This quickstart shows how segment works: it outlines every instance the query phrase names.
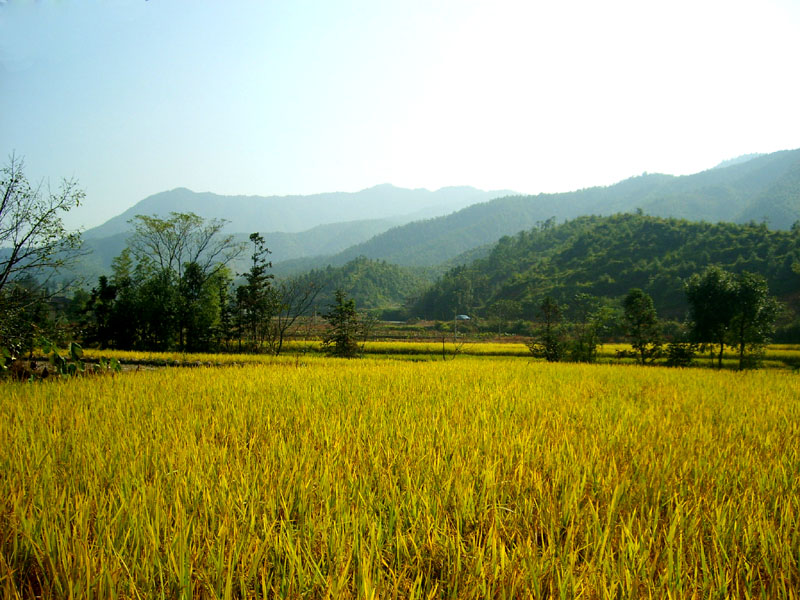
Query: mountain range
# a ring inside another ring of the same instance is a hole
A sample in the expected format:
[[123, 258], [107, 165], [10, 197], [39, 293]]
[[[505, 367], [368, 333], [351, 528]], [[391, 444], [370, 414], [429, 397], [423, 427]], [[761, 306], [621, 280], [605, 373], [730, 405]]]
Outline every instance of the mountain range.
[[78, 271], [90, 278], [109, 271], [111, 260], [124, 248], [130, 229], [129, 221], [138, 214], [166, 216], [171, 212], [193, 212], [205, 218], [227, 219], [226, 231], [245, 241], [252, 231], [259, 231], [265, 237], [278, 277], [326, 267], [344, 265], [361, 256], [404, 266], [445, 267], [485, 255], [499, 238], [546, 223], [558, 223], [584, 215], [607, 215], [630, 212], [708, 222], [764, 223], [771, 229], [789, 229], [800, 217], [800, 149], [763, 155], [749, 155], [721, 163], [717, 167], [692, 175], [641, 174], [612, 185], [554, 194], [517, 195], [507, 190], [483, 191], [468, 187], [447, 187], [436, 191], [403, 189], [386, 184], [353, 193], [335, 193], [306, 196], [223, 196], [210, 193], [198, 193], [182, 188], [150, 196], [118, 216], [83, 234], [90, 253]]
[[388, 220], [389, 225], [447, 214], [473, 204], [513, 192], [506, 190], [488, 192], [469, 187], [447, 187], [434, 191], [423, 189], [406, 189], [384, 184], [353, 193], [339, 192], [309, 195], [271, 196], [225, 196], [208, 192], [198, 193], [185, 188], [179, 188], [149, 196], [117, 216], [99, 226], [84, 232], [84, 239], [97, 239], [131, 231], [129, 221], [137, 215], [166, 217], [171, 212], [192, 212], [206, 219], [223, 219], [227, 221], [225, 231], [242, 233], [263, 232], [299, 233], [321, 225], [368, 220]]
[[431, 266], [455, 259], [462, 253], [494, 242], [504, 235], [510, 235], [548, 221], [561, 222], [585, 215], [606, 215], [637, 211], [654, 216], [679, 218], [697, 221], [747, 223], [752, 221], [766, 223], [771, 229], [789, 229], [800, 217], [800, 149], [755, 156], [746, 160], [731, 160], [729, 166], [722, 165], [694, 175], [680, 176], [657, 174], [643, 174], [606, 187], [595, 187], [571, 192], [530, 196], [508, 196], [477, 204], [448, 215], [398, 226], [332, 256], [294, 261], [288, 265], [277, 265], [279, 271], [296, 272], [328, 264], [341, 265], [360, 255], [402, 265]]
[[416, 220], [447, 214], [478, 202], [513, 193], [507, 190], [484, 191], [469, 187], [448, 187], [433, 191], [422, 189], [406, 189], [384, 184], [353, 193], [338, 192], [303, 196], [226, 196], [209, 193], [197, 193], [185, 188], [179, 188], [150, 196], [108, 221], [83, 233], [87, 253], [76, 272], [91, 279], [109, 271], [112, 259], [124, 249], [132, 229], [131, 220], [138, 215], [166, 217], [173, 212], [192, 212], [206, 219], [226, 220], [224, 231], [231, 234], [239, 241], [246, 241], [250, 233], [260, 232], [267, 241], [273, 263], [302, 257], [336, 254], [350, 246], [364, 241], [391, 228]]

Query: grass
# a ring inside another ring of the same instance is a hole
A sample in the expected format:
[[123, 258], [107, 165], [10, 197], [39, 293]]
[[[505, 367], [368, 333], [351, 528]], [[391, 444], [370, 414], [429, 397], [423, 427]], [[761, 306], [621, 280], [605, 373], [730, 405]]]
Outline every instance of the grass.
[[784, 371], [745, 372], [554, 364], [498, 358], [489, 363], [479, 358], [420, 363], [380, 359], [341, 361], [304, 355], [239, 367], [179, 369], [34, 384], [5, 383], [0, 390], [0, 589], [5, 597], [155, 598], [286, 598], [763, 597], [796, 598], [800, 583], [800, 388], [796, 374]]

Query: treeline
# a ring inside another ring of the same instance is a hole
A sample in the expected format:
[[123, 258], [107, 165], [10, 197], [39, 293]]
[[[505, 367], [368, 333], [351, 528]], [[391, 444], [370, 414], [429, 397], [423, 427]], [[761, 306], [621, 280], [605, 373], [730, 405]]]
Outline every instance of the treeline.
[[[317, 314], [321, 316], [338, 303], [337, 296], [359, 299], [360, 309], [400, 310], [405, 299], [428, 285], [433, 277], [428, 269], [410, 269], [360, 257], [343, 266], [313, 271], [302, 276], [275, 281], [265, 240], [258, 232], [251, 235], [246, 245], [222, 233], [223, 221], [203, 219], [191, 213], [172, 213], [168, 219], [138, 215], [132, 222], [135, 228], [126, 248], [112, 261], [111, 273], [99, 277], [89, 293], [78, 288], [70, 299], [62, 297], [55, 304], [46, 292], [21, 316], [26, 325], [16, 340], [17, 352], [29, 350], [40, 336], [57, 341], [76, 340], [102, 348], [191, 351], [228, 350], [281, 352], [287, 334], [301, 316]], [[231, 264], [243, 264], [242, 255], [247, 253], [249, 269], [242, 273], [232, 272]], [[362, 314], [357, 315], [363, 330]]]
[[215, 220], [206, 221], [191, 213], [172, 213], [168, 219], [139, 216], [134, 219], [135, 229], [128, 246], [113, 262], [111, 277], [101, 276], [85, 302], [80, 325], [85, 340], [102, 348], [198, 351], [239, 349], [266, 349], [276, 354], [281, 352], [286, 333], [299, 316], [310, 310], [319, 289], [314, 284], [294, 281], [275, 283], [270, 271], [269, 252], [262, 236], [256, 232], [249, 237], [249, 268], [245, 273], [235, 274], [227, 266], [248, 247], [221, 233], [223, 222]]
[[691, 277], [686, 284], [685, 293], [689, 307], [687, 323], [668, 332], [668, 326], [660, 320], [652, 297], [639, 288], [632, 288], [624, 297], [618, 310], [597, 298], [584, 293], [576, 295], [569, 305], [561, 304], [548, 295], [536, 310], [536, 324], [528, 345], [533, 355], [554, 362], [565, 360], [580, 362], [595, 362], [599, 344], [614, 330], [631, 344], [632, 351], [621, 351], [619, 358], [632, 357], [643, 365], [665, 358], [668, 366], [690, 366], [698, 352], [710, 349], [717, 362], [717, 368], [721, 368], [726, 346], [735, 348], [739, 369], [759, 366], [766, 345], [771, 341], [775, 320], [781, 308], [779, 301], [770, 296], [766, 280], [758, 274], [746, 273], [734, 274], [713, 266]]
[[465, 313], [488, 317], [504, 315], [508, 318], [532, 318], [545, 298], [549, 297], [560, 303], [567, 303], [580, 294], [618, 301], [632, 288], [639, 288], [654, 299], [656, 309], [662, 317], [682, 321], [689, 308], [684, 290], [685, 282], [708, 266], [715, 265], [733, 273], [751, 272], [763, 275], [772, 293], [784, 301], [796, 317], [800, 279], [800, 223], [788, 231], [772, 231], [762, 224], [699, 223], [634, 214], [619, 214], [608, 217], [586, 216], [557, 225], [551, 219], [535, 228], [500, 239], [488, 256], [450, 270], [426, 292], [409, 304], [409, 314], [423, 318], [448, 319], [455, 313]]
[[[39, 287], [33, 277], [18, 280], [6, 298], [25, 295], [24, 306], [1, 320], [4, 325], [3, 346], [16, 356], [29, 352], [44, 339], [65, 343], [72, 340], [103, 348], [147, 350], [214, 351], [267, 351], [279, 355], [288, 332], [304, 315], [322, 315], [337, 302], [337, 293], [359, 300], [359, 307], [401, 310], [405, 298], [423, 289], [433, 279], [429, 269], [410, 269], [360, 257], [341, 267], [313, 271], [302, 276], [276, 281], [271, 272], [270, 253], [262, 236], [255, 232], [245, 244], [222, 232], [223, 221], [203, 219], [191, 213], [173, 213], [167, 219], [141, 215], [132, 220], [134, 229], [127, 246], [112, 262], [110, 273], [100, 276], [90, 292], [78, 287], [70, 297], [64, 292]], [[246, 272], [234, 272], [230, 267], [235, 264], [248, 264]]]
[[[763, 278], [763, 287], [784, 302], [783, 334], [797, 338], [800, 282], [800, 221], [788, 231], [771, 231], [763, 224], [699, 223], [634, 214], [582, 217], [557, 225], [552, 218], [530, 230], [500, 239], [484, 257], [454, 268], [426, 289], [433, 270], [407, 268], [359, 257], [340, 267], [317, 270], [297, 279], [275, 281], [265, 240], [256, 232], [245, 244], [222, 232], [223, 221], [203, 219], [191, 213], [173, 213], [167, 218], [137, 216], [127, 248], [114, 259], [110, 274], [101, 277], [89, 292], [77, 289], [70, 300], [63, 291], [48, 285], [47, 277], [80, 253], [79, 237], [66, 233], [58, 215], [77, 205], [83, 194], [72, 181], [48, 197], [26, 181], [20, 162], [13, 161], [3, 169], [0, 184], [5, 199], [0, 207], [0, 288], [0, 347], [17, 356], [31, 348], [37, 338], [67, 336], [103, 347], [183, 351], [264, 349], [280, 354], [286, 334], [302, 315], [323, 311], [353, 297], [361, 309], [390, 309], [394, 318], [452, 319], [457, 313], [493, 319], [501, 331], [505, 322], [516, 320], [539, 323], [545, 300], [558, 307], [571, 306], [564, 316], [573, 333], [597, 320], [596, 315], [622, 310], [623, 299], [634, 288], [651, 298], [659, 317], [680, 324], [692, 308], [687, 285], [710, 265], [716, 265], [737, 282], [754, 273]], [[248, 270], [239, 274], [230, 269], [235, 258], [247, 255]], [[701, 341], [717, 343], [732, 336], [708, 332]]]

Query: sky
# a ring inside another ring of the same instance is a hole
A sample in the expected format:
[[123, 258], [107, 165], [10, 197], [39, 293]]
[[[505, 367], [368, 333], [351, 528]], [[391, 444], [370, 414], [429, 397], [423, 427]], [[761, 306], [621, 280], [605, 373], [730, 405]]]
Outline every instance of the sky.
[[87, 194], [82, 206], [65, 215], [66, 226], [89, 228], [113, 217], [149, 195], [178, 187], [224, 194], [279, 195], [361, 190], [382, 183], [433, 190], [454, 184], [531, 193], [565, 191], [612, 183], [646, 171], [681, 175], [705, 170], [732, 156], [800, 147], [800, 76], [800, 1], [796, 0], [565, 0], [557, 1], [387, 0], [213, 0], [0, 0], [0, 158], [6, 165], [11, 154], [25, 158], [27, 178], [56, 186], [62, 177], [76, 178]]

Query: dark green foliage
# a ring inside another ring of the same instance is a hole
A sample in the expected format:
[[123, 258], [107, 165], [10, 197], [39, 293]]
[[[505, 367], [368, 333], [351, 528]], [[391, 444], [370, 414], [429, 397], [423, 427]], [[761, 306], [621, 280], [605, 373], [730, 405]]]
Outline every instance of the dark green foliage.
[[718, 369], [722, 366], [724, 347], [735, 311], [737, 288], [733, 275], [718, 267], [713, 266], [708, 268], [701, 274], [695, 274], [689, 280], [686, 286], [686, 294], [690, 309], [690, 318], [692, 322], [692, 335], [695, 341], [700, 342], [713, 343], [718, 346]]
[[114, 320], [115, 314], [115, 301], [117, 297], [117, 287], [109, 282], [107, 276], [101, 276], [98, 280], [98, 286], [92, 289], [91, 293], [84, 310], [93, 317], [86, 323], [85, 340], [102, 348], [106, 348], [112, 345], [115, 332]]
[[227, 287], [228, 276], [226, 270], [216, 270], [209, 276], [202, 272], [198, 263], [189, 263], [186, 267], [179, 289], [181, 310], [185, 311], [182, 318], [184, 333], [184, 348], [190, 352], [206, 351], [212, 348], [215, 328], [218, 327], [221, 312], [219, 290]]
[[774, 325], [780, 308], [779, 304], [775, 299], [770, 297], [766, 280], [760, 275], [745, 272], [738, 275], [735, 303], [736, 310], [731, 324], [729, 342], [738, 349], [739, 369], [758, 366], [763, 347], [769, 343], [774, 330]]
[[769, 297], [767, 283], [763, 276], [747, 272], [733, 274], [713, 265], [700, 274], [695, 275], [687, 282], [686, 291], [692, 323], [692, 336], [696, 342], [709, 342], [718, 346], [717, 365], [721, 369], [725, 344], [737, 347], [740, 369], [750, 366], [756, 366], [761, 348], [769, 342], [780, 306], [775, 299]]
[[562, 310], [558, 303], [551, 297], [546, 297], [541, 304], [537, 315], [539, 326], [535, 331], [529, 346], [531, 353], [538, 358], [544, 358], [549, 362], [558, 362], [564, 357], [565, 347], [565, 337], [562, 322]]
[[330, 355], [343, 358], [353, 358], [359, 355], [360, 349], [358, 342], [358, 338], [362, 328], [360, 318], [355, 306], [355, 302], [352, 298], [348, 298], [342, 290], [336, 290], [335, 295], [335, 300], [328, 313], [323, 316], [330, 326], [330, 330], [323, 338], [323, 349]]
[[250, 269], [244, 274], [245, 284], [238, 286], [235, 293], [237, 322], [241, 340], [242, 334], [249, 339], [250, 346], [254, 349], [260, 349], [267, 337], [273, 316], [277, 308], [277, 300], [272, 285], [273, 275], [267, 272], [272, 265], [266, 258], [269, 253], [263, 237], [257, 233], [252, 233], [249, 238], [253, 246]]
[[497, 333], [500, 334], [508, 327], [508, 322], [519, 318], [522, 313], [522, 304], [514, 300], [504, 299], [499, 299], [488, 307], [487, 314], [497, 322]]
[[49, 316], [48, 297], [46, 290], [42, 290], [32, 278], [27, 275], [15, 281], [13, 285], [7, 285], [4, 290], [0, 290], [0, 348], [5, 348], [13, 358], [32, 351], [41, 333], [50, 329], [51, 325]]
[[667, 358], [666, 365], [673, 367], [689, 367], [694, 363], [694, 359], [700, 348], [699, 344], [688, 342], [673, 341], [667, 345], [666, 354]]
[[129, 241], [130, 254], [136, 259], [139, 278], [148, 286], [146, 297], [161, 300], [155, 305], [162, 310], [162, 314], [147, 314], [146, 324], [156, 326], [143, 337], [151, 339], [147, 347], [170, 347], [176, 342], [179, 350], [207, 348], [211, 335], [206, 331], [216, 325], [220, 307], [214, 305], [219, 298], [215, 288], [220, 284], [217, 276], [225, 270], [225, 266], [242, 252], [243, 247], [235, 242], [232, 236], [223, 234], [224, 220], [205, 220], [193, 213], [171, 213], [167, 220], [154, 216], [137, 215], [131, 222], [135, 230]]
[[608, 326], [611, 319], [611, 315], [607, 307], [603, 306], [599, 299], [586, 293], [578, 293], [571, 304], [572, 319], [571, 334], [567, 343], [568, 356], [571, 361], [578, 362], [595, 362], [597, 358], [597, 350], [604, 328]]
[[49, 302], [65, 293], [64, 285], [54, 285], [56, 275], [81, 255], [81, 235], [67, 231], [62, 222], [62, 214], [79, 205], [85, 195], [74, 180], [64, 180], [55, 193], [40, 185], [32, 187], [24, 172], [24, 161], [12, 155], [0, 171], [0, 345], [11, 357], [32, 350], [35, 337], [49, 326]]
[[482, 312], [500, 299], [520, 301], [533, 315], [544, 298], [550, 296], [560, 303], [568, 303], [578, 293], [621, 300], [632, 286], [653, 297], [656, 310], [665, 318], [683, 320], [688, 309], [683, 282], [712, 263], [734, 272], [750, 271], [764, 275], [771, 289], [778, 297], [795, 298], [800, 284], [800, 274], [793, 267], [800, 262], [800, 234], [786, 231], [771, 231], [762, 225], [746, 225], [698, 223], [631, 214], [619, 214], [608, 217], [582, 217], [557, 226], [541, 227], [500, 239], [488, 256], [447, 272], [414, 303], [411, 314], [434, 319], [448, 319], [458, 293], [468, 289], [475, 305], [469, 310]]
[[623, 318], [626, 334], [637, 356], [637, 360], [642, 364], [653, 361], [659, 354], [662, 343], [661, 338], [661, 328], [652, 298], [639, 288], [632, 288], [623, 300]]
[[306, 285], [313, 283], [318, 289], [317, 304], [323, 306], [335, 302], [335, 290], [341, 290], [357, 301], [360, 307], [370, 310], [401, 307], [405, 303], [407, 298], [419, 295], [425, 287], [431, 283], [432, 277], [430, 270], [404, 267], [359, 257], [340, 267], [330, 267], [313, 271], [296, 279]]
[[42, 340], [42, 352], [48, 359], [54, 374], [66, 376], [74, 376], [81, 374], [85, 371], [85, 365], [82, 360], [83, 354], [82, 348], [79, 344], [72, 342], [68, 345], [67, 352], [67, 356], [61, 356], [55, 345], [48, 340]]
[[238, 254], [242, 248], [232, 243], [232, 237], [220, 235], [223, 222], [208, 222], [190, 213], [173, 215], [168, 219], [139, 216], [136, 220], [136, 231], [129, 246], [112, 262], [113, 274], [110, 280], [102, 276], [86, 307], [87, 339], [101, 345], [124, 349], [168, 350], [174, 348], [186, 351], [209, 350], [219, 340], [220, 322], [223, 307], [227, 307], [224, 297], [229, 285], [229, 274], [224, 265]]

